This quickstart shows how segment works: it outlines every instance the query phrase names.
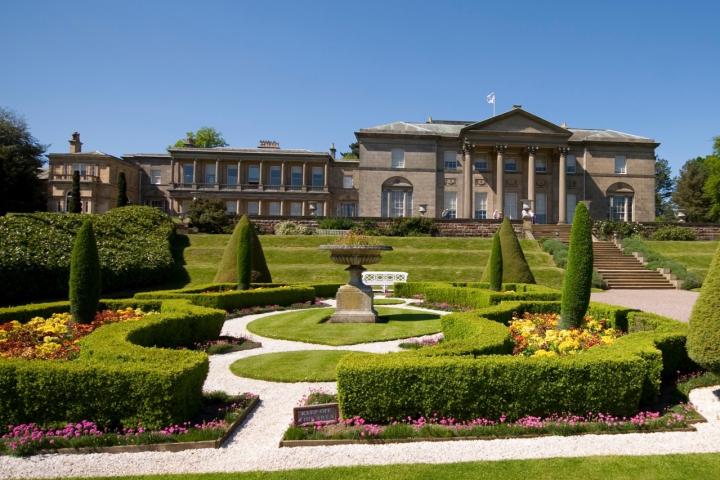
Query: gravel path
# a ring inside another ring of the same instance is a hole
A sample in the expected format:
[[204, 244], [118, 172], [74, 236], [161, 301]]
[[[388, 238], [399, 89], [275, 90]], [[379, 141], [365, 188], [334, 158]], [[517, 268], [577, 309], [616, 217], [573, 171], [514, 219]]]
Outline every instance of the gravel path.
[[692, 308], [700, 293], [683, 290], [642, 290], [620, 289], [611, 289], [600, 293], [592, 293], [590, 300], [616, 305], [639, 309], [687, 322], [690, 316]]
[[26, 458], [0, 457], [0, 478], [57, 477], [154, 474], [159, 473], [224, 472], [358, 465], [372, 465], [398, 463], [446, 463], [485, 460], [524, 459], [605, 455], [636, 455], [682, 453], [720, 452], [720, 391], [717, 387], [693, 390], [690, 400], [709, 421], [698, 425], [698, 431], [640, 434], [600, 435], [447, 442], [426, 442], [380, 445], [351, 445], [324, 447], [279, 448], [278, 443], [292, 418], [292, 409], [312, 387], [335, 391], [335, 383], [276, 383], [238, 377], [229, 372], [229, 365], [237, 359], [268, 352], [313, 349], [346, 349], [379, 352], [396, 351], [399, 341], [395, 341], [336, 347], [261, 338], [247, 332], [246, 327], [250, 321], [271, 313], [240, 318], [225, 322], [223, 334], [242, 334], [262, 342], [262, 348], [211, 357], [210, 373], [205, 385], [205, 391], [224, 390], [230, 393], [253, 392], [260, 395], [261, 404], [223, 448], [185, 451], [176, 453], [152, 452], [129, 454], [42, 455]]

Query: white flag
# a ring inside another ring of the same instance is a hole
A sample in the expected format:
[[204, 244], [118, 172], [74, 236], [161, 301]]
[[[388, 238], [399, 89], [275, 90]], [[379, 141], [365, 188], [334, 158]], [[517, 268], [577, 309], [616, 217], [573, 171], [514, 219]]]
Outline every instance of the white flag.
[[495, 92], [491, 92], [491, 93], [487, 95], [486, 99], [488, 104], [495, 104], [495, 100], [496, 96], [495, 97]]

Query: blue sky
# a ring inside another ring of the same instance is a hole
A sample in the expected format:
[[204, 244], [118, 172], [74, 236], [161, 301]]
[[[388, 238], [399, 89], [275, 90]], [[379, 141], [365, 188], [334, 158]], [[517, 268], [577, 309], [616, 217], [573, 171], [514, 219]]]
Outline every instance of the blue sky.
[[426, 118], [482, 120], [492, 113], [485, 94], [496, 91], [499, 113], [516, 104], [551, 121], [581, 128], [610, 128], [652, 137], [662, 143], [658, 151], [676, 170], [686, 159], [711, 152], [712, 137], [720, 134], [720, 29], [720, 2], [539, 2], [519, 2], [279, 1], [251, 2], [229, 1], [16, 1], [3, 3], [0, 18], [0, 104], [25, 116], [34, 135], [54, 151], [65, 151], [70, 132], [80, 130], [86, 149], [98, 149], [114, 154], [161, 151], [189, 130], [206, 125], [217, 127], [232, 146], [255, 146], [259, 139], [277, 139], [282, 146], [326, 150], [333, 141], [343, 151], [357, 129], [396, 120], [422, 121]]

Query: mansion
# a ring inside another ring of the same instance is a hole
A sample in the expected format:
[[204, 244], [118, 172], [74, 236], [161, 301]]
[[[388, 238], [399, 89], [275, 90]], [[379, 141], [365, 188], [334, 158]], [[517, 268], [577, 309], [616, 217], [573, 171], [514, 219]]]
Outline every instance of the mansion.
[[193, 199], [212, 198], [223, 201], [229, 214], [261, 216], [425, 217], [438, 218], [489, 219], [504, 216], [519, 219], [524, 204], [532, 207], [537, 223], [570, 223], [578, 201], [588, 202], [592, 218], [642, 222], [655, 220], [655, 149], [659, 144], [652, 139], [612, 130], [582, 129], [557, 125], [515, 106], [512, 110], [479, 122], [428, 119], [425, 123], [395, 122], [356, 131], [360, 159], [337, 159], [334, 147], [327, 152], [280, 148], [277, 142], [262, 140], [256, 148], [198, 148], [189, 139], [182, 148], [170, 148], [166, 153], [128, 154], [118, 157], [97, 151], [83, 153], [77, 132], [70, 141], [70, 153], [49, 153], [48, 208], [52, 211], [66, 211], [73, 172], [80, 171], [83, 211], [104, 212], [116, 205], [118, 175], [124, 171], [131, 203], [152, 205], [174, 215], [186, 213]]

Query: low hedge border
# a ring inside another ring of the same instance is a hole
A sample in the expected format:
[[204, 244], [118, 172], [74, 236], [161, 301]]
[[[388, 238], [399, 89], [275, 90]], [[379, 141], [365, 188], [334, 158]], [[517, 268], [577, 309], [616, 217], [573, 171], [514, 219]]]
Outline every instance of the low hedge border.
[[663, 376], [692, 365], [683, 348], [687, 325], [667, 318], [603, 304], [591, 303], [588, 314], [608, 319], [611, 324], [630, 332], [609, 346], [595, 348], [581, 354], [558, 357], [525, 357], [508, 355], [512, 347], [506, 326], [513, 314], [551, 312], [559, 312], [560, 302], [524, 302], [505, 302], [482, 310], [446, 315], [442, 321], [446, 340], [436, 347], [385, 355], [351, 354], [338, 364], [337, 375], [340, 407], [344, 417], [359, 416], [370, 422], [387, 422], [400, 417], [439, 414], [460, 419], [507, 417], [514, 420], [526, 415], [582, 414], [601, 412], [622, 416], [630, 415], [658, 396]]
[[[119, 425], [136, 426], [140, 420], [146, 428], [157, 428], [184, 421], [200, 407], [203, 384], [209, 368], [208, 356], [202, 352], [169, 348], [191, 347], [194, 343], [217, 338], [225, 319], [225, 311], [193, 305], [188, 300], [167, 300], [145, 303], [132, 299], [114, 301], [112, 308], [158, 306], [160, 312], [149, 314], [141, 320], [105, 325], [81, 340], [80, 357], [70, 361], [0, 359], [0, 425], [31, 422], [74, 421], [91, 419], [101, 425]], [[33, 306], [15, 307], [22, 312], [33, 312]]]
[[482, 308], [508, 301], [528, 300], [533, 301], [552, 301], [559, 300], [561, 295], [559, 291], [542, 286], [527, 284], [503, 284], [503, 292], [498, 292], [487, 289], [490, 285], [486, 282], [456, 283], [426, 282], [416, 282], [414, 283], [401, 283], [395, 284], [395, 292], [396, 296], [411, 297], [415, 295], [423, 295], [426, 301], [434, 303], [447, 303], [455, 306], [467, 308]]

